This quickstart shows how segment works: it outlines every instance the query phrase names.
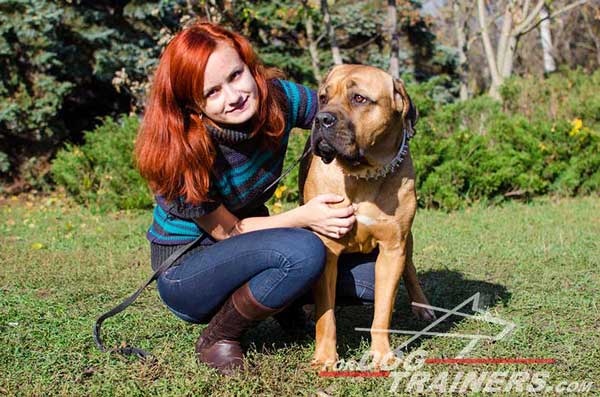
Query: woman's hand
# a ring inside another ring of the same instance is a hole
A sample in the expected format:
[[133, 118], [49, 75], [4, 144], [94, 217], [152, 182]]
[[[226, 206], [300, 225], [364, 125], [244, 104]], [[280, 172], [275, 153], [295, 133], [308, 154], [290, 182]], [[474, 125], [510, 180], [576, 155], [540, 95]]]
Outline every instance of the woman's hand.
[[315, 197], [301, 207], [303, 211], [303, 218], [307, 226], [316, 232], [332, 238], [340, 238], [351, 230], [356, 220], [354, 213], [354, 207], [351, 205], [335, 208], [330, 205], [343, 202], [345, 197], [335, 194], [323, 194]]
[[252, 217], [239, 219], [227, 209], [224, 205], [220, 205], [217, 209], [205, 215], [194, 219], [204, 232], [208, 232], [215, 240], [223, 240], [245, 232], [281, 227], [308, 227], [321, 234], [333, 238], [340, 238], [351, 230], [355, 222], [354, 209], [352, 205], [347, 205], [343, 202], [345, 198], [336, 194], [323, 194], [314, 198], [304, 205], [282, 213], [263, 217]]

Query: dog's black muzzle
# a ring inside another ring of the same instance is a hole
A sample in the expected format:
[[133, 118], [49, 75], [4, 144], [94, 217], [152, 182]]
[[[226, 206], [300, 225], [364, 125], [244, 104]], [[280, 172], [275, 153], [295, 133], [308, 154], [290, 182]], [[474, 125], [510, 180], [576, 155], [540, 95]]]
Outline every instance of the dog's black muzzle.
[[325, 164], [331, 163], [337, 156], [349, 164], [355, 166], [362, 164], [367, 164], [362, 152], [358, 147], [356, 143], [354, 129], [351, 122], [344, 123], [344, 126], [333, 112], [322, 111], [316, 115], [312, 132], [312, 149], [314, 154], [320, 157]]
[[322, 158], [323, 162], [327, 164], [332, 162], [336, 155], [336, 151], [334, 147], [326, 137], [328, 136], [331, 138], [335, 133], [335, 126], [337, 123], [337, 117], [333, 114], [329, 112], [320, 112], [316, 115], [312, 132], [312, 149], [314, 154]]

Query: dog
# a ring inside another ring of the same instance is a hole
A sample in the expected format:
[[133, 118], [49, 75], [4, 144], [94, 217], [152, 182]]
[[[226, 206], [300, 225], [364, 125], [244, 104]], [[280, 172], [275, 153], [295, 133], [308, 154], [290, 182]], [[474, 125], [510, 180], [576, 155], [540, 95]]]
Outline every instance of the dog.
[[[388, 332], [399, 281], [402, 275], [411, 301], [425, 304], [429, 304], [419, 283], [412, 259], [413, 241], [411, 227], [416, 210], [415, 173], [408, 148], [408, 141], [412, 136], [418, 113], [405, 89], [403, 82], [380, 69], [372, 66], [346, 64], [333, 67], [318, 90], [319, 109], [306, 148], [310, 145], [313, 154], [304, 159], [300, 166], [299, 182], [301, 202], [307, 202], [318, 194], [333, 193], [346, 197], [338, 206], [355, 205], [356, 222], [353, 229], [338, 239], [319, 235], [328, 250], [325, 269], [312, 291], [315, 301], [316, 343], [312, 366], [316, 368], [331, 368], [338, 359], [336, 344], [336, 328], [334, 315], [338, 258], [342, 252], [357, 252], [368, 253], [378, 246], [379, 250], [375, 266], [375, 300], [371, 334], [372, 340], [370, 351], [375, 367], [379, 367], [394, 357], [391, 351]], [[413, 312], [418, 318], [429, 321], [436, 319], [432, 310], [413, 306]]]

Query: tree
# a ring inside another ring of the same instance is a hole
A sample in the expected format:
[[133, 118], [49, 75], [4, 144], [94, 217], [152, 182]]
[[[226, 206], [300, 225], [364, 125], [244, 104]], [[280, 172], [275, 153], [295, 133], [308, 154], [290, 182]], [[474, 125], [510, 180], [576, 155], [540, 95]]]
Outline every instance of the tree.
[[320, 63], [318, 51], [318, 41], [320, 40], [315, 39], [314, 27], [313, 18], [313, 9], [307, 0], [302, 0], [303, 9], [304, 13], [304, 22], [306, 30], [306, 35], [308, 43], [308, 49], [310, 54], [312, 67], [314, 76], [317, 83], [321, 83]]
[[162, 35], [161, 28], [177, 26], [179, 7], [175, 1], [165, 1], [157, 5], [152, 1], [118, 2], [94, 2], [34, 0], [5, 0], [0, 3], [0, 63], [2, 67], [0, 78], [0, 153], [0, 176], [5, 182], [14, 181], [13, 191], [25, 188], [30, 181], [23, 180], [22, 175], [27, 171], [34, 179], [47, 171], [47, 161], [65, 139], [76, 142], [81, 141], [83, 131], [95, 126], [98, 116], [128, 112], [143, 96], [143, 88], [134, 93], [135, 84], [128, 85], [119, 83], [145, 81], [153, 68], [161, 48], [157, 43]]
[[452, 13], [453, 25], [456, 37], [456, 45], [458, 54], [457, 71], [459, 79], [459, 98], [464, 101], [469, 98], [468, 80], [469, 70], [468, 55], [470, 44], [470, 32], [469, 19], [472, 12], [472, 2], [467, 0], [451, 0], [450, 5], [452, 9]]
[[337, 44], [335, 32], [333, 25], [331, 21], [331, 17], [329, 11], [327, 0], [321, 0], [321, 10], [323, 14], [323, 19], [327, 33], [328, 35], [332, 53], [334, 64], [339, 65], [343, 63], [339, 47]]
[[390, 43], [390, 64], [389, 71], [391, 75], [395, 78], [400, 78], [399, 67], [398, 53], [399, 49], [399, 39], [397, 29], [397, 17], [396, 0], [388, 0], [387, 7], [387, 19], [388, 39]]
[[582, 67], [590, 71], [600, 68], [600, 0], [591, 0], [577, 9], [577, 12], [566, 13], [555, 19], [552, 28], [552, 32], [554, 48], [554, 54], [556, 61], [560, 64], [568, 65], [568, 67]]
[[64, 121], [58, 116], [65, 98], [73, 89], [73, 84], [56, 72], [65, 66], [60, 54], [59, 29], [64, 13], [57, 5], [42, 1], [29, 4], [15, 1], [0, 2], [0, 63], [2, 71], [0, 78], [0, 173], [6, 177], [14, 173], [12, 165], [19, 162], [25, 163], [24, 151], [38, 153], [41, 143], [59, 141], [61, 132], [64, 128]]
[[[499, 88], [507, 77], [512, 75], [516, 50], [521, 37], [537, 27], [543, 21], [539, 16], [545, 4], [545, 0], [538, 0], [533, 8], [530, 0], [507, 0], [500, 7], [502, 25], [495, 50], [491, 39], [490, 26], [494, 23], [489, 21], [488, 12], [484, 0], [477, 0], [478, 16], [481, 37], [491, 77], [491, 82], [489, 92], [492, 97], [499, 99]], [[587, 0], [580, 0], [561, 8], [549, 15], [544, 20], [554, 18], [560, 14], [587, 2]]]
[[548, 9], [545, 5], [540, 11], [540, 15], [541, 21], [539, 26], [540, 32], [540, 37], [543, 50], [544, 70], [545, 73], [551, 73], [556, 71], [556, 64], [553, 53], [554, 51], [552, 39]]
[[[592, 42], [595, 49], [596, 58], [597, 62], [597, 66], [600, 67], [600, 24], [597, 22], [600, 22], [600, 5], [597, 0], [595, 3], [595, 13], [593, 14], [584, 8], [581, 13], [587, 35]], [[596, 23], [591, 22], [596, 20]]]

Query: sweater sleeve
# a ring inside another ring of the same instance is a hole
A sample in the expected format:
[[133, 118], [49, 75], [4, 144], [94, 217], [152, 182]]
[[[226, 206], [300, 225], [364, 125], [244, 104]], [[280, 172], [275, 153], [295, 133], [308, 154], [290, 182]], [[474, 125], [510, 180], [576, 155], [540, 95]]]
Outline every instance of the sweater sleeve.
[[318, 104], [316, 91], [302, 85], [285, 80], [275, 80], [275, 86], [279, 87], [284, 93], [287, 100], [287, 123], [290, 129], [295, 127], [305, 129], [310, 129], [318, 109]]

